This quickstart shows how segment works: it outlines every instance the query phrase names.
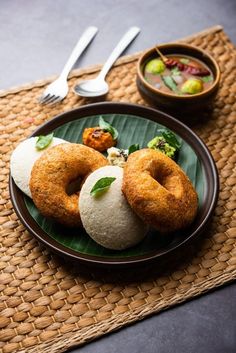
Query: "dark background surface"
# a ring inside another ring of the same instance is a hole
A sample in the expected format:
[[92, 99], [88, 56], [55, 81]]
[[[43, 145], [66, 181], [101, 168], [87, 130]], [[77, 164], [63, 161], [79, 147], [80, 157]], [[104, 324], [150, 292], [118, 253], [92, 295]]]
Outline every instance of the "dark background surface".
[[151, 47], [155, 44], [174, 40], [194, 33], [217, 24], [223, 25], [226, 31], [234, 42], [236, 42], [236, 0], [230, 0], [147, 0], [143, 1], [139, 0], [61, 0], [54, 1], [49, 0], [0, 0], [0, 41], [1, 45], [0, 52], [0, 89], [6, 88], [37, 79], [59, 73], [80, 35], [88, 25], [98, 26], [99, 31], [95, 39], [84, 55], [78, 62], [76, 66], [82, 67], [104, 62], [115, 45], [129, 26], [136, 25], [141, 28], [141, 33], [125, 53], [133, 53]]
[[[156, 44], [177, 39], [191, 34], [217, 24], [223, 25], [226, 32], [236, 44], [236, 0], [191, 0], [187, 1], [169, 0], [148, 0], [144, 2], [137, 0], [114, 0], [89, 0], [85, 1], [71, 0], [64, 1], [34, 0], [0, 0], [0, 64], [0, 89], [7, 88], [59, 73], [83, 30], [89, 25], [94, 25], [99, 28], [99, 32], [84, 56], [77, 63], [76, 67], [83, 67], [104, 62], [115, 45], [125, 31], [132, 25], [138, 25], [141, 29], [141, 33], [125, 53], [132, 53], [143, 50]], [[84, 346], [73, 350], [73, 352], [90, 353], [116, 353], [120, 352], [141, 353], [173, 353], [177, 352], [196, 353], [236, 353], [236, 284], [234, 283], [214, 291], [191, 301], [165, 311], [95, 341]]]

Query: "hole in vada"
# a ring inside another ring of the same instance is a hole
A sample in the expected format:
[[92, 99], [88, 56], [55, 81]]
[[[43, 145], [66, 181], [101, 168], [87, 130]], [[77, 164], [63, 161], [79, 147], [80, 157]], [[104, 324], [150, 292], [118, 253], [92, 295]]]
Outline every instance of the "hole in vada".
[[169, 176], [167, 172], [166, 174], [166, 171], [159, 170], [155, 170], [151, 172], [151, 174], [152, 178], [156, 180], [161, 186], [166, 187], [165, 185], [167, 180]]
[[73, 194], [79, 194], [80, 190], [81, 190], [83, 178], [81, 177], [79, 177], [75, 179], [70, 181], [71, 182], [67, 185], [66, 190], [67, 195], [70, 196]]
[[164, 172], [166, 173], [160, 172], [156, 172], [155, 175], [152, 176], [159, 184], [171, 193], [175, 195], [175, 197], [180, 198], [183, 191], [183, 189], [181, 185], [181, 181], [180, 181], [178, 176], [170, 173]]

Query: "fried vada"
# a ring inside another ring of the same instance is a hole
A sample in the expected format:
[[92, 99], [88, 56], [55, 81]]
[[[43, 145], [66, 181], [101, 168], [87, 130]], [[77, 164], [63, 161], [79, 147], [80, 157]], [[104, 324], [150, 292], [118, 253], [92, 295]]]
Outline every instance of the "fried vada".
[[193, 221], [196, 215], [198, 206], [198, 199], [197, 194], [190, 180], [181, 168], [172, 160], [161, 152], [150, 149], [142, 149], [129, 155], [127, 162], [124, 168], [124, 173], [122, 190], [132, 208], [142, 220], [157, 230], [162, 233], [169, 233], [189, 226]]
[[79, 196], [79, 192], [70, 194], [68, 191], [70, 185], [78, 180], [82, 183], [90, 173], [99, 168], [108, 164], [107, 159], [100, 153], [91, 148], [80, 144], [71, 143], [69, 144], [62, 144], [51, 148], [40, 157], [35, 163], [31, 172], [30, 187], [33, 201], [41, 214], [69, 227], [81, 226], [81, 219], [78, 204]]

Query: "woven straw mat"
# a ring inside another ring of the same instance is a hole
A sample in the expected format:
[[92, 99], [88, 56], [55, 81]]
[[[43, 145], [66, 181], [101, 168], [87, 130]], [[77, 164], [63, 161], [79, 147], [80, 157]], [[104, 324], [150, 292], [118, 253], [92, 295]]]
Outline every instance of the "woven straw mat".
[[[75, 96], [71, 89], [66, 99], [55, 107], [42, 106], [37, 103], [37, 98], [51, 79], [41, 81], [0, 93], [0, 103], [1, 132], [0, 141], [1, 163], [0, 186], [1, 191], [0, 206], [0, 242], [1, 246], [0, 269], [1, 310], [0, 325], [0, 350], [5, 353], [16, 352], [61, 352], [74, 345], [84, 343], [99, 336], [176, 304], [230, 281], [236, 277], [236, 222], [234, 215], [236, 203], [235, 199], [236, 125], [236, 50], [220, 26], [216, 26], [183, 40], [204, 49], [215, 57], [221, 67], [222, 75], [221, 85], [212, 116], [207, 122], [194, 128], [210, 149], [215, 160], [220, 174], [220, 192], [218, 204], [210, 226], [203, 236], [155, 266], [144, 266], [141, 271], [130, 270], [113, 272], [73, 265], [53, 254], [34, 239], [25, 229], [15, 214], [10, 201], [8, 187], [9, 161], [12, 150], [41, 124], [62, 112], [89, 103], [89, 101]], [[141, 99], [136, 87], [136, 65], [140, 53], [121, 58], [110, 72], [107, 78], [111, 89], [106, 100], [147, 104]], [[70, 77], [69, 84], [72, 89], [79, 78], [93, 78], [101, 66], [97, 66], [87, 69], [74, 71]]]

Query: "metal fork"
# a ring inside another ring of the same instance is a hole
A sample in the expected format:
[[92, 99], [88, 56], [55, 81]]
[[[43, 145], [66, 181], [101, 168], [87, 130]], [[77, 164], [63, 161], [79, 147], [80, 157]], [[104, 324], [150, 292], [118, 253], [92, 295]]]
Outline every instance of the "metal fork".
[[68, 92], [67, 78], [73, 66], [79, 57], [94, 37], [98, 30], [95, 26], [91, 26], [86, 29], [77, 43], [71, 54], [62, 71], [59, 77], [48, 86], [38, 100], [40, 104], [54, 104], [59, 102], [65, 98]]

